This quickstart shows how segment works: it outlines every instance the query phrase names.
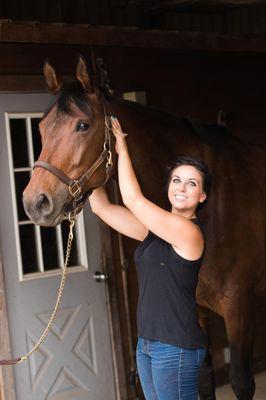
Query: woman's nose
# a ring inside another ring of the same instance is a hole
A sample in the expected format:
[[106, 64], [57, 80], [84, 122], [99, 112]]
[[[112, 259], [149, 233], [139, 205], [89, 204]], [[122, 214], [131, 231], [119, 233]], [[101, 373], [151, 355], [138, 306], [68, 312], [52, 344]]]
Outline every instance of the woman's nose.
[[186, 187], [184, 183], [180, 182], [178, 189], [183, 192], [186, 190]]

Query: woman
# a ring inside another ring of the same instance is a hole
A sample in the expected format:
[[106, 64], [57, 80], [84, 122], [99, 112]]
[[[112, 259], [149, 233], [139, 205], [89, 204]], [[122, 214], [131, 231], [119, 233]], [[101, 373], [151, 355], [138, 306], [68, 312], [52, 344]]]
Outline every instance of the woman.
[[195, 297], [196, 288], [204, 247], [204, 239], [196, 217], [196, 209], [206, 201], [210, 186], [210, 178], [206, 165], [192, 158], [180, 156], [170, 171], [168, 185], [168, 197], [171, 207], [170, 212], [159, 207], [144, 197], [137, 181], [131, 162], [126, 143], [125, 136], [117, 119], [112, 116], [112, 127], [116, 140], [116, 150], [118, 154], [118, 170], [119, 186], [125, 207], [110, 203], [103, 188], [96, 189], [90, 197], [91, 210], [113, 228], [122, 233], [141, 242], [136, 250], [135, 255], [139, 286], [139, 296], [137, 320], [138, 324], [137, 366], [142, 387], [146, 400], [174, 400], [180, 399], [197, 400], [199, 370], [205, 355], [205, 337], [199, 325]]

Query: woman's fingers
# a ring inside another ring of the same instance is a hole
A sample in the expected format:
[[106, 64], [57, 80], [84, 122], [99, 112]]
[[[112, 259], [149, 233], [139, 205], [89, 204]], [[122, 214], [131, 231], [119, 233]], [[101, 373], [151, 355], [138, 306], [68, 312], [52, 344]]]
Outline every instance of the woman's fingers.
[[117, 136], [123, 137], [127, 136], [127, 134], [123, 132], [120, 124], [117, 118], [116, 118], [112, 116], [111, 118], [112, 128], [114, 135]]
[[122, 133], [122, 130], [120, 124], [116, 118], [114, 117], [113, 116], [111, 120], [112, 122], [112, 126], [114, 133], [118, 133], [116, 134]]
[[111, 118], [113, 126], [121, 129], [121, 126], [117, 118], [113, 116]]

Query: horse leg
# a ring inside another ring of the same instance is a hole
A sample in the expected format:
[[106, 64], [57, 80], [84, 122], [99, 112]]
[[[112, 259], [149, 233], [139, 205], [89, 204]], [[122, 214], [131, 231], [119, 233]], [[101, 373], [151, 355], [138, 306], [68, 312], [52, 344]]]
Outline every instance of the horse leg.
[[208, 315], [209, 313], [207, 309], [200, 308], [200, 313], [199, 311], [200, 319], [200, 324], [204, 330], [207, 338], [207, 350], [205, 358], [200, 370], [199, 385], [199, 396], [200, 400], [216, 400], [215, 393], [215, 376], [212, 364], [211, 353], [211, 340], [209, 326], [208, 322], [209, 320]]
[[224, 316], [228, 339], [230, 349], [231, 359], [229, 373], [230, 381], [234, 392], [238, 400], [252, 400], [255, 392], [255, 385], [254, 376], [252, 368], [253, 354], [254, 328], [254, 316], [252, 290], [248, 293], [242, 293], [239, 297], [237, 301], [228, 298], [223, 302]]

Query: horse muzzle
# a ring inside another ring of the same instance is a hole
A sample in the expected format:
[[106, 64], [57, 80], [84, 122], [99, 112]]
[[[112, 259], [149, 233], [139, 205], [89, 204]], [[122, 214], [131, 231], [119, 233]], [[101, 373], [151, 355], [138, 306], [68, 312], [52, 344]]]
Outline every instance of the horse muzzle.
[[44, 191], [36, 194], [32, 193], [31, 192], [30, 188], [26, 188], [23, 194], [22, 198], [24, 209], [27, 215], [31, 220], [35, 224], [43, 226], [55, 226], [59, 224], [62, 220], [64, 216], [65, 212], [65, 206], [68, 195], [67, 191], [64, 191], [56, 196], [52, 196], [48, 193]]

